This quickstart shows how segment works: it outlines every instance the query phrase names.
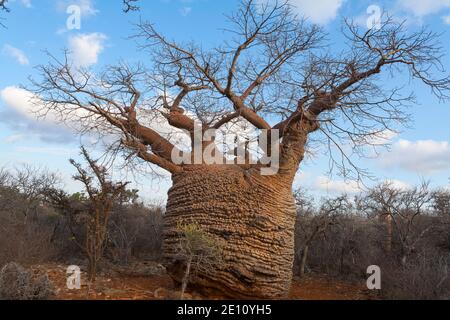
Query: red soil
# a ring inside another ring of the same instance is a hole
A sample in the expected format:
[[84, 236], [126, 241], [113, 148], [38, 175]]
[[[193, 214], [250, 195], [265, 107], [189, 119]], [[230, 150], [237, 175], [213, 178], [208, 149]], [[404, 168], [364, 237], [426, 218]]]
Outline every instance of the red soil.
[[[172, 281], [167, 275], [139, 275], [134, 272], [132, 274], [122, 271], [109, 272], [108, 274], [100, 273], [95, 284], [89, 284], [82, 281], [82, 286], [81, 290], [68, 290], [66, 284], [66, 266], [60, 265], [40, 265], [32, 268], [46, 272], [56, 288], [56, 295], [55, 299], [60, 300], [144, 300], [167, 299], [176, 299], [179, 294], [176, 290]], [[325, 276], [313, 275], [300, 280], [298, 279], [294, 280], [289, 299], [296, 300], [365, 300], [376, 298], [367, 291], [364, 287], [364, 283], [354, 283], [332, 280]], [[222, 297], [205, 297], [192, 292], [186, 294], [186, 299], [219, 299]], [[82, 279], [86, 279], [86, 276], [83, 272]]]

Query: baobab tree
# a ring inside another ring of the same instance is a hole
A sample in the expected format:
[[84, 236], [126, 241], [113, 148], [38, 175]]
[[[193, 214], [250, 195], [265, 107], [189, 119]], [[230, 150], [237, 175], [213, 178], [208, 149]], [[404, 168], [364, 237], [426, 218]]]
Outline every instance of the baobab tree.
[[[439, 35], [425, 29], [409, 32], [403, 26], [386, 15], [380, 27], [368, 30], [346, 20], [343, 27], [347, 46], [341, 53], [326, 50], [326, 35], [322, 29], [295, 15], [288, 2], [272, 1], [267, 4], [252, 0], [242, 0], [238, 8], [229, 18], [229, 37], [217, 48], [207, 49], [193, 43], [183, 44], [168, 39], [149, 23], [141, 22], [136, 38], [142, 49], [148, 51], [152, 62], [148, 69], [142, 66], [121, 65], [108, 67], [99, 74], [74, 68], [68, 55], [61, 59], [52, 56], [49, 64], [40, 67], [41, 76], [33, 81], [32, 89], [43, 112], [49, 112], [72, 124], [83, 132], [95, 130], [120, 135], [114, 149], [124, 151], [127, 160], [135, 158], [164, 169], [171, 174], [172, 186], [169, 192], [164, 227], [164, 255], [168, 271], [176, 278], [175, 272], [183, 262], [176, 259], [181, 235], [177, 228], [179, 220], [196, 222], [217, 243], [221, 243], [222, 263], [216, 270], [201, 274], [190, 281], [199, 288], [217, 289], [232, 296], [270, 298], [284, 297], [290, 289], [294, 256], [294, 231], [296, 208], [292, 190], [294, 178], [305, 156], [307, 144], [313, 141], [322, 141], [333, 152], [332, 163], [345, 174], [356, 177], [361, 175], [351, 155], [363, 153], [368, 145], [376, 145], [383, 133], [408, 120], [403, 107], [414, 98], [399, 87], [405, 73], [428, 86], [441, 100], [449, 97], [450, 77], [434, 78], [441, 72]], [[226, 153], [213, 138], [199, 142], [196, 138], [196, 122], [202, 124], [202, 132], [212, 129], [225, 129], [238, 122], [244, 122], [271, 137], [279, 136], [278, 142], [261, 149], [262, 156], [280, 156], [275, 175], [261, 174], [270, 164], [245, 157], [246, 161], [236, 161], [232, 164], [218, 164], [202, 159], [194, 163], [175, 161], [173, 155], [181, 155], [183, 159], [197, 158], [196, 152], [209, 152], [217, 158], [226, 157]], [[163, 115], [171, 128], [189, 133], [191, 148], [180, 147], [174, 140], [158, 131], [154, 114]]]

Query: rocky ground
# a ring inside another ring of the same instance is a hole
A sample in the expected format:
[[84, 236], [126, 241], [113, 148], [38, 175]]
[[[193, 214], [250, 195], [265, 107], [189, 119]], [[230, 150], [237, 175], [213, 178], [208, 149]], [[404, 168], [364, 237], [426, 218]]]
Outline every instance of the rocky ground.
[[[67, 279], [67, 266], [55, 264], [35, 265], [32, 269], [47, 273], [55, 288], [55, 299], [60, 300], [152, 300], [179, 299], [179, 292], [165, 272], [164, 267], [156, 262], [136, 262], [127, 267], [108, 267], [108, 272], [100, 272], [95, 284], [91, 284], [83, 280], [86, 279], [86, 274], [82, 273], [82, 286], [81, 290], [69, 290], [66, 285]], [[364, 286], [364, 282], [358, 283], [353, 283], [333, 280], [323, 275], [313, 275], [300, 279], [295, 279], [288, 299], [297, 300], [358, 300], [377, 299]], [[219, 296], [206, 297], [194, 292], [185, 293], [185, 299], [201, 300], [206, 299], [223, 299]]]

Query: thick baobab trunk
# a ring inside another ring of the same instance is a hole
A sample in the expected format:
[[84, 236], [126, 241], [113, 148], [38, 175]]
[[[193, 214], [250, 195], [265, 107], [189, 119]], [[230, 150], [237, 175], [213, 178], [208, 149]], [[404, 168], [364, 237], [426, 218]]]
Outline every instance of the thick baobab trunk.
[[292, 179], [284, 179], [279, 176], [261, 176], [258, 169], [245, 170], [237, 166], [201, 166], [191, 168], [173, 176], [173, 186], [169, 192], [164, 228], [164, 253], [167, 269], [176, 281], [181, 282], [186, 265], [177, 254], [181, 235], [177, 227], [181, 223], [197, 222], [219, 246], [222, 254], [222, 263], [213, 270], [203, 271], [192, 278], [190, 284], [207, 291], [218, 291], [231, 297], [254, 298], [281, 298], [287, 295], [291, 286], [294, 246], [295, 205], [291, 190]]

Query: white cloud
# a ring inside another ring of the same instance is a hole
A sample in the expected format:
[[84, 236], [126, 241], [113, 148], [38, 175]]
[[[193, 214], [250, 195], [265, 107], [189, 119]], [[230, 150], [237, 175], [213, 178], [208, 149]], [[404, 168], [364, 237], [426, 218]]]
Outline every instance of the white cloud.
[[[342, 194], [355, 194], [364, 191], [366, 187], [359, 185], [357, 181], [330, 180], [330, 178], [323, 176], [319, 176], [315, 181], [313, 185], [314, 188], [327, 193]], [[399, 180], [393, 179], [389, 179], [384, 182], [389, 184], [393, 187], [397, 189], [403, 190], [407, 190], [411, 189], [411, 185], [405, 182]]]
[[23, 134], [14, 134], [7, 137], [2, 141], [7, 144], [12, 144], [19, 141], [24, 139], [25, 137], [25, 135]]
[[407, 190], [411, 189], [411, 185], [405, 182], [398, 180], [394, 179], [390, 179], [385, 181], [388, 184], [392, 187], [396, 189], [403, 190]]
[[43, 110], [43, 105], [39, 97], [27, 90], [18, 87], [10, 86], [0, 91], [0, 100], [2, 100], [7, 108], [19, 115], [26, 120], [38, 122], [50, 125], [55, 125], [65, 123], [68, 127], [79, 128], [81, 121], [80, 119], [86, 117], [87, 111], [73, 106], [67, 105], [67, 110], [70, 110], [70, 116], [63, 116], [58, 111], [48, 110]]
[[[341, 7], [346, 0], [288, 0], [290, 4], [294, 7], [296, 13], [303, 17], [308, 18], [311, 22], [319, 24], [326, 24], [336, 18]], [[275, 3], [276, 0], [257, 0], [260, 4], [264, 5], [268, 3]]]
[[78, 3], [73, 3], [80, 6], [82, 15], [95, 15], [99, 12], [98, 11], [94, 6], [92, 0], [79, 0]]
[[321, 24], [325, 24], [335, 19], [338, 13], [338, 12], [345, 0], [290, 0], [293, 6], [297, 8], [299, 14], [308, 18], [315, 23]]
[[409, 171], [422, 174], [435, 174], [444, 171], [450, 170], [450, 146], [448, 141], [421, 140], [417, 141], [400, 140], [392, 146], [392, 151], [385, 154], [379, 159], [384, 167], [391, 167], [400, 168]]
[[450, 8], [450, 0], [398, 0], [398, 5], [406, 11], [412, 12], [416, 17], [423, 17], [430, 14], [435, 14], [446, 8]]
[[443, 17], [444, 23], [450, 25], [450, 15], [445, 16]]
[[[70, 116], [63, 117], [60, 113], [49, 110], [44, 114], [39, 98], [33, 95], [33, 93], [21, 88], [12, 86], [7, 87], [0, 91], [0, 100], [5, 108], [0, 110], [0, 122], [5, 122], [10, 125], [15, 133], [7, 138], [5, 142], [10, 143], [17, 142], [24, 133], [33, 134], [45, 142], [60, 143], [64, 143], [75, 138], [77, 132], [90, 121], [87, 117], [88, 111], [80, 109], [75, 106], [67, 106], [67, 110], [70, 110]], [[177, 145], [180, 144], [186, 148], [189, 148], [189, 139], [185, 132], [181, 130], [175, 129], [169, 125], [167, 119], [160, 114], [156, 109], [154, 112], [143, 112], [137, 116], [142, 123], [150, 126], [156, 131]], [[118, 137], [113, 133], [109, 133], [102, 138], [109, 141], [117, 140]]]
[[0, 96], [1, 100], [5, 103], [5, 105], [21, 115], [29, 119], [34, 119], [36, 115], [34, 115], [37, 110], [36, 106], [31, 103], [33, 97], [32, 93], [24, 89], [16, 87], [7, 87], [0, 92]]
[[399, 133], [391, 130], [384, 130], [379, 132], [373, 133], [373, 134], [368, 140], [368, 142], [372, 145], [380, 146], [385, 145], [391, 143], [394, 139], [398, 137]]
[[[42, 140], [52, 142], [64, 142], [77, 136], [74, 134], [90, 121], [87, 117], [90, 113], [75, 106], [67, 106], [67, 110], [70, 110], [70, 116], [63, 117], [60, 113], [49, 110], [44, 114], [39, 98], [33, 95], [33, 93], [21, 88], [11, 86], [7, 87], [0, 91], [0, 100], [6, 108], [0, 111], [0, 121], [9, 123], [17, 133], [16, 138], [11, 137], [9, 144], [24, 132], [36, 134]], [[181, 130], [175, 129], [169, 125], [167, 119], [160, 114], [156, 109], [155, 111], [143, 112], [137, 116], [142, 123], [150, 126], [156, 131], [174, 143], [180, 144], [186, 148], [189, 146], [189, 139], [185, 132]], [[117, 140], [117, 136], [109, 133], [103, 138], [111, 140]]]
[[66, 143], [74, 138], [72, 132], [68, 129], [57, 124], [58, 116], [49, 112], [45, 118], [38, 117], [41, 106], [32, 102], [40, 102], [36, 100], [32, 93], [24, 89], [13, 87], [7, 87], [0, 91], [0, 98], [3, 108], [0, 108], [0, 121], [5, 123], [10, 127], [14, 134], [7, 138], [5, 142], [12, 143], [20, 140], [21, 135], [26, 134], [28, 138], [35, 137], [45, 142], [56, 143]]
[[184, 7], [180, 9], [180, 14], [183, 16], [188, 16], [192, 11], [192, 7]]
[[331, 193], [356, 193], [361, 191], [360, 187], [356, 181], [345, 181], [331, 180], [330, 178], [323, 176], [318, 177], [314, 184], [315, 188], [324, 191]]
[[104, 49], [104, 42], [107, 38], [104, 34], [100, 33], [91, 33], [89, 34], [82, 34], [74, 36], [69, 39], [69, 48], [71, 52], [71, 56], [76, 66], [81, 67], [88, 67], [97, 63], [99, 56]]
[[20, 64], [24, 66], [29, 65], [30, 63], [28, 58], [25, 53], [21, 50], [8, 44], [5, 44], [3, 47], [3, 53], [13, 58]]
[[31, 0], [21, 0], [22, 5], [26, 7], [27, 8], [31, 8], [32, 6]]

